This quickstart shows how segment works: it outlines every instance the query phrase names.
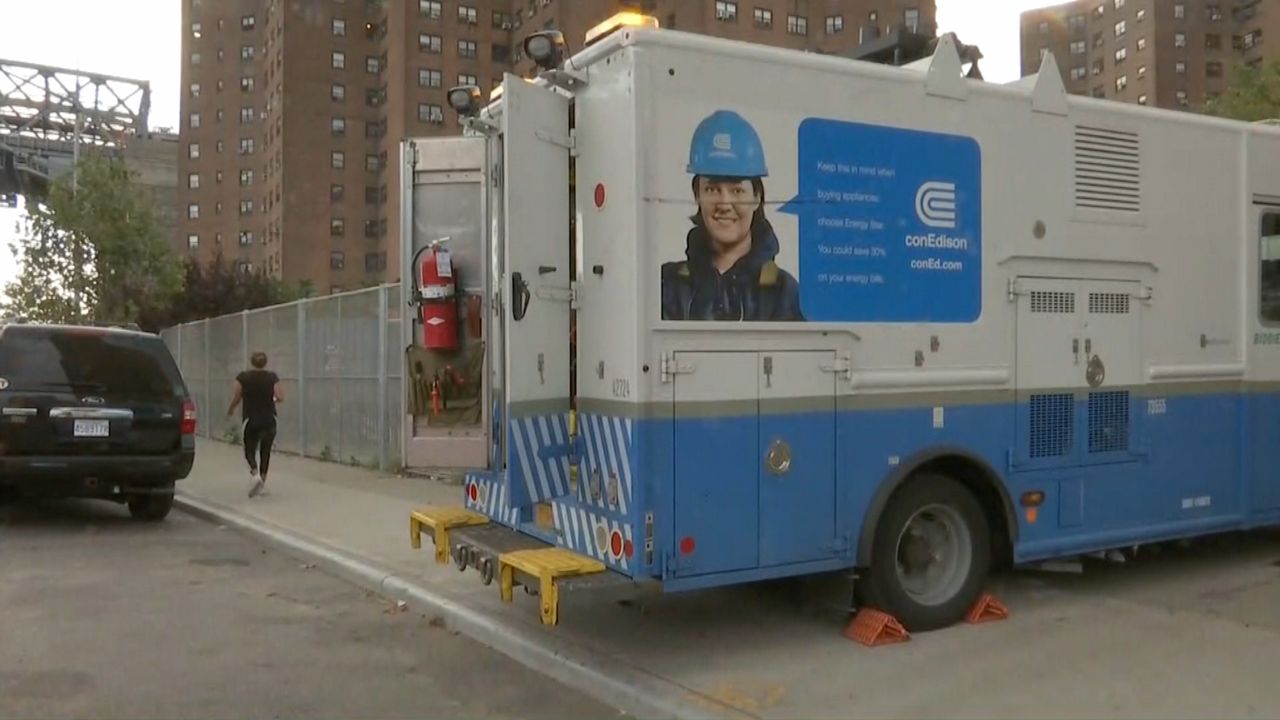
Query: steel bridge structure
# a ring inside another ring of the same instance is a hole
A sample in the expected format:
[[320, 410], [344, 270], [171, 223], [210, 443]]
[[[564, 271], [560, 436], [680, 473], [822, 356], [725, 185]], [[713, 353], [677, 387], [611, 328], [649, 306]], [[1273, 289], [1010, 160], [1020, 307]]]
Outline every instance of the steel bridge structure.
[[63, 68], [0, 59], [0, 206], [16, 206], [16, 196], [39, 197], [46, 192], [50, 183], [74, 167], [81, 146], [109, 149], [122, 148], [132, 136], [146, 135], [151, 96], [149, 82]]

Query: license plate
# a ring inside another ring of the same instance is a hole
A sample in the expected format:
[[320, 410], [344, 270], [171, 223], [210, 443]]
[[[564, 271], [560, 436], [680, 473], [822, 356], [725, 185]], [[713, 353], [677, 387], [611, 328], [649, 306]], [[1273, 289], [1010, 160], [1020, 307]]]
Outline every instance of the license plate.
[[110, 436], [110, 426], [108, 420], [86, 420], [78, 419], [74, 421], [74, 437], [101, 438], [105, 438]]

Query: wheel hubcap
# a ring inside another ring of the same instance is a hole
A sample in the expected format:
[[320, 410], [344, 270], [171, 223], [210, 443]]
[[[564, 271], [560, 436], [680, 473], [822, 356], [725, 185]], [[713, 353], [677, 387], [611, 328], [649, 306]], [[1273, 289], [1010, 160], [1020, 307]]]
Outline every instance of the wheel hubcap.
[[961, 590], [972, 565], [972, 544], [969, 528], [956, 510], [942, 504], [932, 504], [917, 510], [906, 523], [898, 539], [896, 550], [897, 573], [899, 584], [914, 601], [924, 605], [938, 605], [947, 602]]

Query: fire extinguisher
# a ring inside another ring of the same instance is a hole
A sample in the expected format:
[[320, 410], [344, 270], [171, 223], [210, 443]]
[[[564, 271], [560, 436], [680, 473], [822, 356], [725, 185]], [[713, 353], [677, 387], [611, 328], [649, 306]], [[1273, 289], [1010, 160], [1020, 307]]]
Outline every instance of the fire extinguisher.
[[455, 350], [458, 345], [458, 313], [456, 293], [456, 283], [449, 251], [442, 246], [449, 238], [442, 238], [419, 250], [413, 258], [415, 284], [414, 297], [420, 309], [421, 322], [423, 326], [423, 344], [426, 348], [440, 350]]

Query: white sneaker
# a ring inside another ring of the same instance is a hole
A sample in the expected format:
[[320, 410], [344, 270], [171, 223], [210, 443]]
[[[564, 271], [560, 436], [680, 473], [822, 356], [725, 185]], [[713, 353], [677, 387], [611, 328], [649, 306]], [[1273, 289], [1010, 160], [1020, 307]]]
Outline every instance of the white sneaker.
[[258, 478], [249, 491], [249, 497], [252, 498], [258, 495], [263, 489], [265, 482], [260, 478]]

